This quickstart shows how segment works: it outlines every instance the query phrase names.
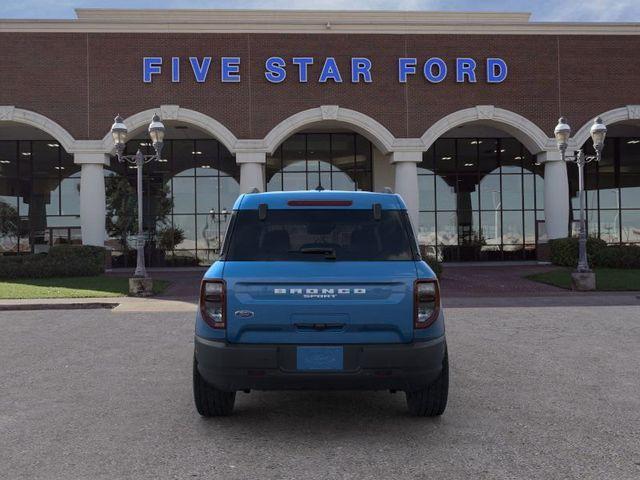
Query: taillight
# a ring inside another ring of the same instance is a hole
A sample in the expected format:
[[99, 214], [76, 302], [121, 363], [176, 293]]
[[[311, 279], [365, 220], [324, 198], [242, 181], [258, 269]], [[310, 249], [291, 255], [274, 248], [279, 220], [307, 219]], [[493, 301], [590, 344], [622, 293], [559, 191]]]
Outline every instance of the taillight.
[[200, 301], [200, 308], [203, 319], [207, 324], [213, 328], [220, 329], [226, 328], [226, 309], [225, 305], [226, 287], [224, 280], [214, 280], [204, 279], [201, 284]]
[[414, 328], [419, 329], [428, 328], [438, 318], [440, 307], [440, 300], [439, 285], [436, 279], [432, 280], [417, 280], [414, 284]]

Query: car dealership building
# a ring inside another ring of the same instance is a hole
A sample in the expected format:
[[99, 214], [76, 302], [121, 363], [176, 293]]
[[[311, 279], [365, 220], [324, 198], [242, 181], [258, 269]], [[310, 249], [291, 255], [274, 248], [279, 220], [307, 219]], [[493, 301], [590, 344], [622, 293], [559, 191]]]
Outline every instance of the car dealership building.
[[[109, 130], [117, 113], [129, 129], [128, 153], [152, 151], [146, 128], [155, 112], [167, 127], [162, 160], [144, 165], [145, 227], [149, 234], [148, 262], [159, 266], [168, 256], [187, 264], [208, 264], [216, 257], [236, 196], [247, 191], [323, 189], [382, 191], [386, 186], [403, 196], [420, 241], [446, 260], [507, 260], [536, 258], [541, 243], [573, 233], [578, 216], [577, 167], [562, 161], [552, 134], [559, 117], [565, 115], [573, 130], [569, 149], [592, 151], [589, 128], [598, 115], [609, 128], [601, 162], [586, 167], [588, 231], [612, 244], [640, 242], [640, 23], [537, 23], [520, 13], [482, 13], [180, 10], [77, 10], [77, 20], [0, 20], [0, 253], [40, 252], [58, 243], [106, 244], [124, 266], [127, 229], [120, 224], [136, 186], [136, 167], [118, 162]], [[174, 228], [184, 233], [174, 242], [160, 239]]]

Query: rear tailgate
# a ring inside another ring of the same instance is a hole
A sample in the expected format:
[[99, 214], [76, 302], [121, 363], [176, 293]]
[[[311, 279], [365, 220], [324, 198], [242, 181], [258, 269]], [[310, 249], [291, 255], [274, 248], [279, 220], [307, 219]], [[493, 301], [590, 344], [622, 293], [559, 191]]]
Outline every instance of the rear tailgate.
[[230, 261], [225, 263], [224, 273], [227, 289], [227, 340], [232, 343], [348, 344], [367, 343], [407, 343], [413, 340], [413, 285], [416, 278], [416, 270], [413, 261], [355, 262], [280, 262]]

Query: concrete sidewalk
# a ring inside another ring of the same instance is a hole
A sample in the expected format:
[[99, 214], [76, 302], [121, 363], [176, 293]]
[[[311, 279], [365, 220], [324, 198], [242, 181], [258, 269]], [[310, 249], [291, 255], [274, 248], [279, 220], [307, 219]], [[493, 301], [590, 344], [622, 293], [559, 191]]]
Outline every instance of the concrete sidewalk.
[[169, 297], [159, 296], [149, 298], [127, 297], [85, 298], [43, 299], [7, 299], [0, 300], [0, 311], [55, 310], [91, 309], [112, 309], [116, 312], [195, 312], [197, 307], [197, 299], [189, 299], [177, 297]]

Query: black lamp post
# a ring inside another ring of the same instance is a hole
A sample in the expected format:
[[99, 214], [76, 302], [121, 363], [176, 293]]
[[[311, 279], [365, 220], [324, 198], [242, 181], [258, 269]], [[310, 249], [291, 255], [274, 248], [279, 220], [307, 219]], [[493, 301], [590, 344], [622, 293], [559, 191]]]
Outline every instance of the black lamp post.
[[576, 163], [578, 167], [580, 211], [579, 244], [579, 258], [576, 273], [591, 273], [588, 263], [587, 251], [586, 247], [587, 241], [587, 233], [585, 213], [584, 166], [593, 161], [599, 162], [600, 161], [606, 135], [607, 129], [600, 117], [596, 118], [590, 130], [592, 140], [595, 152], [595, 155], [586, 156], [582, 149], [572, 154], [566, 154], [571, 133], [571, 128], [564, 117], [561, 117], [554, 131], [557, 144], [562, 156], [562, 160]]
[[111, 131], [114, 142], [117, 157], [120, 162], [126, 162], [134, 165], [137, 170], [137, 194], [138, 216], [138, 234], [136, 239], [137, 259], [136, 267], [134, 277], [141, 278], [146, 278], [147, 274], [145, 266], [144, 251], [144, 247], [145, 241], [143, 231], [143, 190], [142, 175], [143, 165], [149, 162], [161, 159], [161, 154], [165, 133], [165, 127], [158, 115], [154, 114], [151, 122], [148, 127], [148, 132], [151, 139], [155, 152], [153, 155], [144, 155], [139, 148], [135, 155], [124, 155], [124, 151], [128, 132], [128, 130], [122, 118], [118, 115], [115, 119], [114, 123], [111, 128]]

